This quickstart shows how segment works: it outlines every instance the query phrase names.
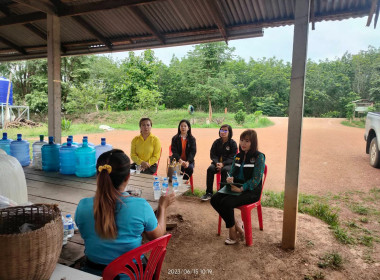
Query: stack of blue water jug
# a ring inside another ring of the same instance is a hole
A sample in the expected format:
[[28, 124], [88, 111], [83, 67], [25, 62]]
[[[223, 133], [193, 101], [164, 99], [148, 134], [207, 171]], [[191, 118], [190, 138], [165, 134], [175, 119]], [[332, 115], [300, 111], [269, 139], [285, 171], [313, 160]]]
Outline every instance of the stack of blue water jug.
[[[88, 142], [88, 137], [84, 135], [82, 143], [73, 142], [73, 136], [69, 136], [66, 143], [62, 144], [62, 145], [54, 143], [54, 137], [49, 136], [49, 142], [48, 143], [44, 141], [44, 136], [40, 134], [40, 141], [33, 142], [33, 167], [37, 169], [49, 172], [59, 172], [62, 174], [75, 174], [79, 177], [93, 177], [96, 173], [96, 161], [101, 154], [112, 149], [112, 145], [107, 144], [105, 138], [101, 138], [101, 144], [96, 146], [93, 144]], [[13, 141], [7, 138], [7, 133], [3, 132], [3, 137], [0, 141], [0, 149], [2, 149], [8, 154], [16, 157], [22, 166], [28, 166], [30, 162], [29, 142], [22, 139], [22, 134], [17, 134], [17, 140]]]

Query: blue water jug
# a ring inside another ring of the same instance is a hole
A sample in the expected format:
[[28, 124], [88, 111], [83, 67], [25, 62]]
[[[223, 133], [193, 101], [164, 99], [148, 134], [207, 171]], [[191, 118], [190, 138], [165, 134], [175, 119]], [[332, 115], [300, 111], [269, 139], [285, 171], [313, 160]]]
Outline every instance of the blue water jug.
[[[74, 142], [73, 137], [72, 135], [69, 135], [67, 139], [70, 139], [71, 141], [71, 145], [75, 147], [81, 146], [82, 145], [76, 142]], [[66, 142], [61, 145], [63, 146], [67, 146], [67, 142]]]
[[101, 138], [101, 144], [96, 146], [95, 145], [96, 155], [96, 163], [100, 155], [104, 153], [105, 152], [112, 150], [112, 145], [106, 144], [106, 138]]
[[59, 151], [60, 145], [54, 143], [54, 138], [53, 136], [49, 136], [49, 143], [42, 146], [41, 150], [42, 154], [42, 169], [45, 171], [51, 172], [55, 172], [59, 171], [59, 166], [60, 168], [59, 161]]
[[77, 148], [75, 151], [76, 163], [75, 168], [75, 172], [76, 176], [81, 177], [91, 177], [95, 175], [96, 173], [96, 164], [95, 160], [96, 152], [94, 148], [89, 146], [88, 145], [87, 139], [83, 138], [83, 142], [81, 147]]
[[11, 155], [10, 150], [10, 145], [13, 140], [12, 139], [8, 139], [7, 137], [7, 133], [5, 132], [3, 133], [3, 137], [4, 138], [0, 139], [0, 149], [2, 149], [9, 155]]
[[11, 142], [10, 146], [10, 150], [11, 156], [12, 156], [18, 159], [18, 160], [22, 166], [28, 166], [30, 163], [30, 157], [29, 150], [30, 152], [29, 146], [29, 142], [25, 140], [22, 140], [22, 134], [17, 134], [17, 140]]
[[33, 143], [32, 148], [33, 146], [33, 166], [35, 169], [42, 170], [42, 154], [41, 149], [43, 145], [47, 144], [46, 140], [45, 142], [44, 139], [44, 135], [40, 135], [40, 140]]
[[67, 138], [67, 145], [65, 146], [61, 146], [59, 152], [60, 170], [59, 170], [61, 174], [67, 174], [67, 175], [71, 174], [75, 174], [75, 161], [76, 163], [75, 152], [77, 146], [73, 146], [70, 138]]
[[[93, 143], [89, 142], [88, 141], [88, 136], [83, 136], [83, 140], [86, 140], [87, 141], [87, 145], [90, 147], [95, 148], [95, 145]], [[82, 147], [82, 143], [80, 143], [79, 142], [78, 147]]]

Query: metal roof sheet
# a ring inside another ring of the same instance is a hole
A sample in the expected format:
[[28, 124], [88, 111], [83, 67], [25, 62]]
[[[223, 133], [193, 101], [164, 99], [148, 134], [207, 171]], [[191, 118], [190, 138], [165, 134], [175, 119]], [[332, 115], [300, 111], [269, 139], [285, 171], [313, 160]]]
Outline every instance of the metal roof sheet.
[[[150, 48], [170, 46], [222, 40], [226, 41], [241, 38], [263, 36], [262, 28], [294, 24], [294, 9], [296, 0], [136, 0], [76, 0], [34, 1], [2, 0], [0, 4], [0, 61], [46, 57], [47, 48], [46, 37], [47, 32], [46, 13], [57, 15], [60, 19], [62, 55], [71, 55]], [[314, 23], [323, 20], [338, 20], [369, 15], [369, 19], [377, 18], [375, 13], [379, 13], [378, 1], [366, 0], [311, 0], [310, 21]]]

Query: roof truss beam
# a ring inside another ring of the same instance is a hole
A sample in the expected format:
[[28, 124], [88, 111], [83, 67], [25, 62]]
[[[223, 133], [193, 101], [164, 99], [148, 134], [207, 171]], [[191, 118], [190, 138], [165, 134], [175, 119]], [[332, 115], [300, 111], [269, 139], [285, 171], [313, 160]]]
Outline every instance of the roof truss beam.
[[0, 36], [0, 42], [1, 42], [6, 45], [22, 54], [26, 55], [28, 54], [24, 48], [18, 46], [12, 42], [2, 36]]
[[94, 36], [102, 43], [107, 46], [108, 50], [112, 50], [112, 42], [101, 34], [90, 24], [80, 16], [74, 16], [73, 19], [80, 25]]
[[146, 27], [156, 38], [160, 43], [164, 45], [165, 44], [165, 40], [163, 36], [158, 32], [154, 26], [146, 17], [139, 8], [135, 6], [131, 6], [130, 9], [134, 14]]
[[220, 31], [220, 32], [223, 37], [225, 42], [227, 43], [228, 41], [228, 36], [227, 31], [225, 25], [223, 21], [222, 14], [218, 5], [215, 1], [216, 0], [210, 0], [205, 2], [208, 7], [209, 11], [211, 14], [213, 18], [215, 23]]
[[35, 0], [13, 0], [13, 1], [23, 5], [25, 5], [37, 10], [43, 12], [47, 14], [57, 14], [57, 9], [55, 5], [49, 2], [44, 1], [40, 0], [39, 1]]

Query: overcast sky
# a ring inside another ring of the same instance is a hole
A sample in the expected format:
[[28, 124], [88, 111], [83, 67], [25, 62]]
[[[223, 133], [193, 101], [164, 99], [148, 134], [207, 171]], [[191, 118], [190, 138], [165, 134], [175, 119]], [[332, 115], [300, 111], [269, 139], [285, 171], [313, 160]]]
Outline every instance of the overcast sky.
[[[356, 54], [361, 50], [367, 50], [369, 45], [380, 48], [380, 20], [376, 30], [373, 27], [373, 21], [371, 27], [366, 27], [367, 16], [363, 18], [353, 19], [341, 21], [332, 21], [316, 23], [315, 30], [311, 30], [311, 24], [310, 26], [308, 48], [308, 57], [315, 61], [329, 59], [333, 59], [341, 57], [346, 51], [352, 54]], [[274, 56], [285, 61], [291, 61], [292, 54], [293, 26], [285, 26], [287, 27], [265, 28], [263, 37], [229, 41], [229, 47], [236, 47], [235, 54], [247, 60], [251, 57], [257, 59]], [[192, 45], [187, 46], [154, 49], [155, 55], [166, 64], [169, 64], [173, 54], [179, 58], [184, 57], [188, 51], [192, 50]], [[122, 59], [128, 56], [128, 52], [111, 53], [111, 56], [118, 59]], [[142, 51], [136, 51], [139, 55]]]

